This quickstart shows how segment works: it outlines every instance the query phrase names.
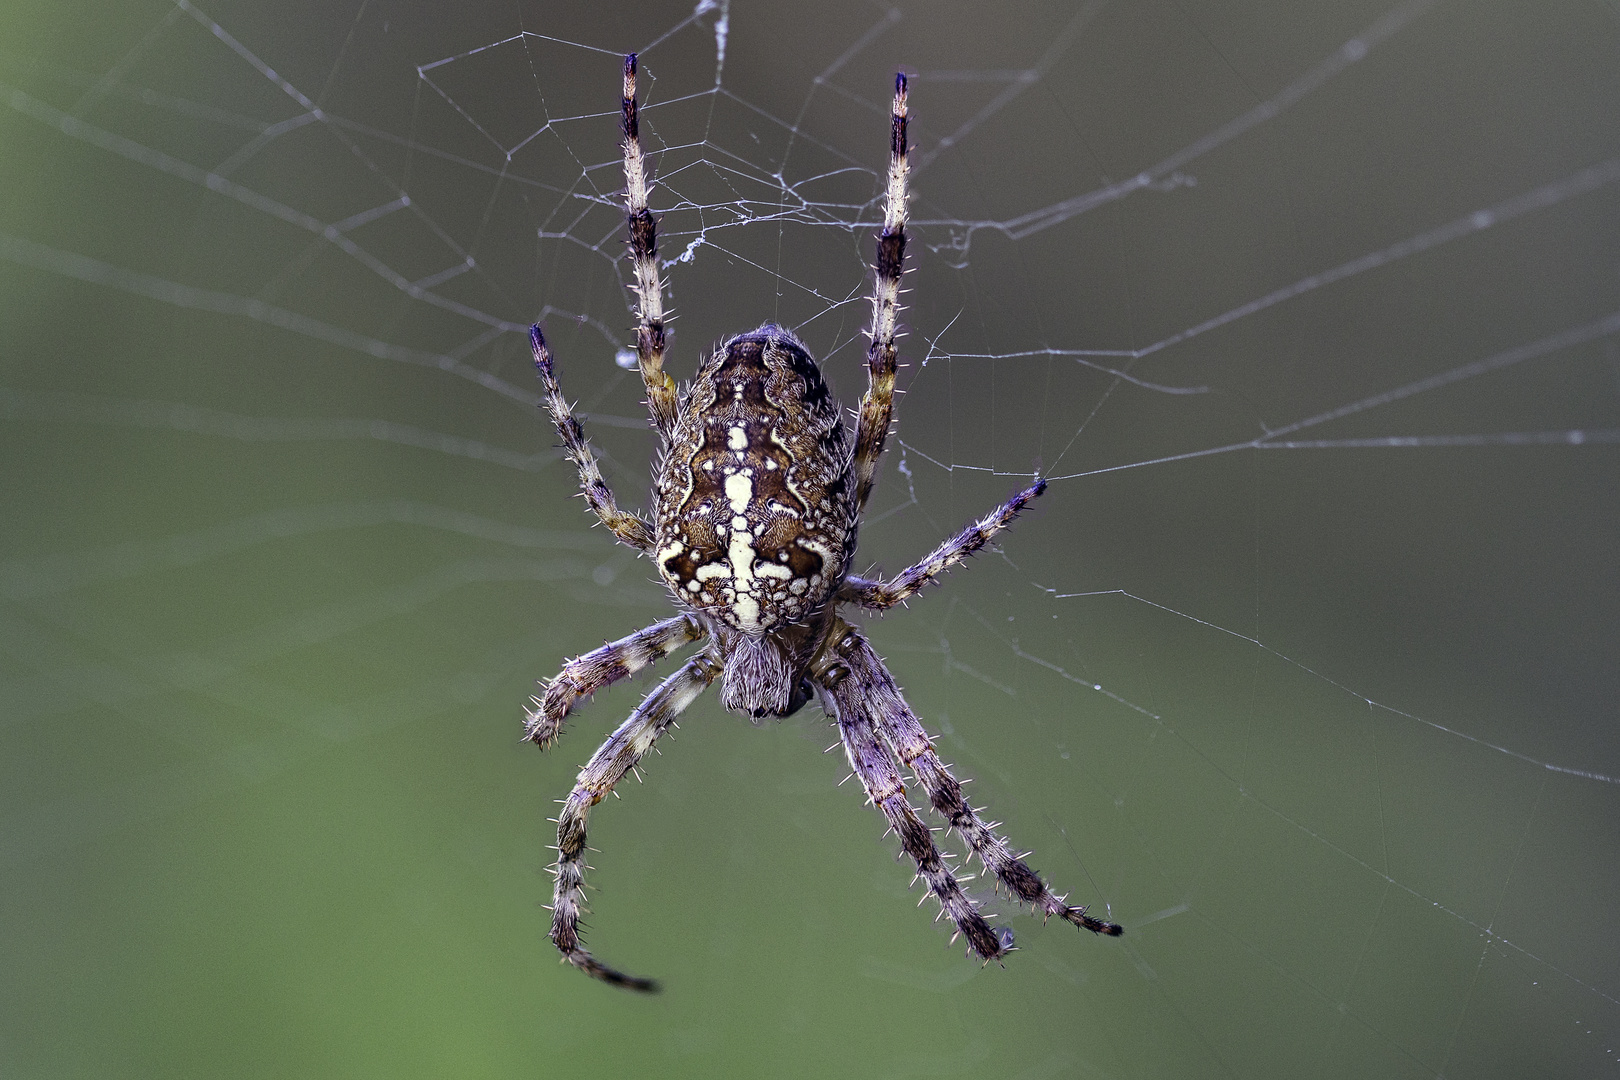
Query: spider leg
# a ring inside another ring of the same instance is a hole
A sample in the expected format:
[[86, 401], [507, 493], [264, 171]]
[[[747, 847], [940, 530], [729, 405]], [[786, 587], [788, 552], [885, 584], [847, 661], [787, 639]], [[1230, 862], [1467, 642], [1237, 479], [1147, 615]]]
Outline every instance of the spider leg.
[[640, 138], [636, 91], [637, 55], [629, 53], [624, 60], [621, 125], [624, 136], [623, 164], [626, 181], [627, 226], [638, 301], [637, 350], [640, 370], [648, 395], [648, 406], [658, 431], [667, 437], [673, 428], [678, 406], [675, 381], [662, 369], [666, 340], [662, 290], [656, 247], [656, 223], [648, 207], [649, 186]]
[[688, 643], [703, 637], [706, 632], [695, 616], [684, 614], [654, 624], [635, 633], [566, 662], [561, 672], [545, 686], [544, 694], [531, 697], [532, 708], [527, 710], [524, 739], [547, 749], [560, 735], [563, 722], [578, 701], [656, 662]]
[[881, 659], [862, 636], [852, 629], [830, 649], [850, 671], [850, 681], [861, 685], [880, 734], [892, 753], [908, 766], [927, 791], [934, 810], [964, 837], [985, 866], [1014, 897], [1045, 917], [1058, 916], [1083, 929], [1111, 936], [1123, 934], [1123, 927], [1088, 916], [1085, 907], [1067, 905], [1062, 897], [1055, 896], [1040, 876], [1012, 852], [1006, 841], [981, 819], [964, 798], [960, 785], [937, 755], [927, 733], [905, 701]]
[[707, 688], [720, 669], [707, 654], [691, 659], [644, 698], [632, 715], [599, 747], [580, 773], [558, 817], [558, 859], [554, 867], [555, 883], [551, 939], [567, 961], [587, 974], [610, 983], [644, 991], [657, 990], [654, 980], [628, 976], [601, 963], [583, 948], [578, 923], [583, 904], [583, 880], [587, 820], [591, 808], [608, 794], [627, 771], [634, 767], [685, 708]]
[[887, 181], [884, 223], [878, 241], [874, 270], [873, 315], [868, 356], [868, 389], [861, 401], [852, 465], [856, 480], [857, 508], [864, 508], [875, 481], [877, 465], [889, 432], [896, 370], [896, 339], [900, 286], [906, 242], [907, 201], [909, 160], [907, 142], [907, 81], [903, 73], [896, 76], [892, 115], [891, 158]]
[[851, 576], [846, 578], [837, 595], [838, 601], [856, 603], [869, 610], [882, 611], [903, 602], [951, 568], [983, 548], [997, 534], [1008, 527], [1024, 508], [1045, 490], [1047, 481], [1037, 478], [1034, 484], [1013, 496], [1004, 504], [982, 518], [969, 524], [956, 536], [942, 543], [921, 560], [887, 580], [877, 581]]
[[546, 393], [546, 403], [570, 458], [578, 468], [582, 492], [590, 508], [620, 541], [641, 551], [648, 551], [653, 545], [652, 525], [633, 513], [619, 510], [612, 492], [606, 483], [583, 431], [561, 391], [555, 376], [551, 354], [539, 325], [530, 327], [531, 344], [535, 363]]
[[869, 799], [885, 817], [945, 914], [951, 918], [976, 954], [986, 961], [1003, 957], [1011, 946], [1011, 933], [997, 932], [977, 909], [947, 865], [934, 842], [931, 829], [918, 817], [905, 795], [897, 760], [880, 738], [874, 718], [873, 685], [853, 668], [834, 662], [817, 665], [814, 676], [826, 711], [835, 719], [846, 755], [855, 774], [861, 781]]

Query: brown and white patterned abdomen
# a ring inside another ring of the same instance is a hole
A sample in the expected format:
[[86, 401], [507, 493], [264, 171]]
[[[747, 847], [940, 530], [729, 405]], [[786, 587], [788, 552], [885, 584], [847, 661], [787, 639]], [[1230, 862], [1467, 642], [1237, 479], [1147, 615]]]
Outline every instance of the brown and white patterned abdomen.
[[750, 636], [806, 619], [822, 607], [842, 574], [853, 545], [853, 508], [849, 469], [850, 447], [837, 404], [804, 346], [788, 331], [769, 325], [728, 341], [708, 359], [687, 393], [656, 486], [658, 532], [653, 556], [663, 577], [682, 602]]

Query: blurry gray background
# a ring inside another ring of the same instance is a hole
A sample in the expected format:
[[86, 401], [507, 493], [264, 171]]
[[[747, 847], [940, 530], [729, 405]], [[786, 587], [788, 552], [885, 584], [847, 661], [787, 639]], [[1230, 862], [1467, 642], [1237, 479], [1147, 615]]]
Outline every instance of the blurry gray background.
[[[1608, 0], [829, 5], [132, 3], [7, 4], [0, 87], [0, 1071], [9, 1076], [1595, 1076], [1620, 1061], [1616, 502], [1620, 429], [1620, 10]], [[540, 317], [623, 503], [643, 505], [653, 450], [636, 377], [615, 362], [630, 337], [617, 142], [618, 52], [639, 50], [675, 332], [669, 366], [685, 377], [712, 341], [773, 319], [800, 332], [846, 403], [857, 399], [892, 72], [913, 74], [914, 227], [898, 428], [862, 539], [860, 565], [897, 569], [1040, 471], [1055, 482], [1003, 544], [870, 632], [979, 801], [1059, 888], [1128, 928], [1119, 941], [1040, 924], [979, 888], [1019, 937], [1005, 970], [967, 961], [906, 888], [911, 873], [846, 774], [818, 710], [756, 728], [703, 699], [646, 770], [594, 816], [592, 946], [609, 962], [665, 980], [660, 997], [630, 997], [559, 966], [546, 934], [552, 802], [647, 683], [601, 694], [549, 755], [518, 742], [522, 702], [564, 659], [670, 611], [650, 568], [589, 523], [541, 414], [521, 327]]]

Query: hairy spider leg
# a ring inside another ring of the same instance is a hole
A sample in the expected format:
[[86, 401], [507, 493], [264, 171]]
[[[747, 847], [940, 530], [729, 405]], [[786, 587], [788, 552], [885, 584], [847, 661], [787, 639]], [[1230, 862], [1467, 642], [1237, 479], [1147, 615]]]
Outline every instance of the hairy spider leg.
[[640, 371], [648, 394], [647, 404], [658, 431], [667, 438], [673, 429], [678, 409], [676, 383], [662, 368], [666, 344], [665, 318], [656, 242], [656, 223], [648, 207], [649, 184], [640, 137], [636, 91], [637, 57], [633, 53], [625, 56], [621, 110], [628, 236], [638, 302], [637, 350]]
[[930, 829], [918, 816], [906, 798], [897, 760], [880, 738], [871, 705], [873, 699], [865, 677], [825, 652], [813, 678], [822, 692], [823, 709], [836, 721], [849, 764], [865, 789], [868, 799], [880, 810], [940, 906], [942, 915], [950, 917], [975, 954], [987, 961], [1003, 957], [1011, 946], [1011, 934], [992, 927], [963, 889], [936, 846]]
[[905, 252], [909, 158], [907, 139], [907, 80], [903, 73], [896, 75], [892, 114], [891, 157], [887, 180], [884, 223], [878, 239], [874, 270], [873, 312], [868, 357], [868, 388], [861, 401], [852, 465], [856, 486], [857, 509], [863, 509], [875, 482], [877, 466], [889, 433], [897, 366], [896, 341], [900, 287]]
[[662, 659], [683, 646], [704, 637], [707, 632], [694, 615], [684, 614], [659, 622], [566, 662], [561, 672], [545, 686], [543, 694], [531, 697], [532, 708], [527, 710], [524, 739], [547, 749], [561, 734], [563, 723], [578, 701]]
[[1084, 906], [1070, 906], [1053, 893], [1041, 877], [1013, 853], [1006, 840], [995, 832], [964, 799], [960, 785], [935, 751], [930, 737], [903, 698], [891, 674], [865, 638], [850, 628], [832, 649], [850, 671], [850, 680], [864, 687], [864, 697], [873, 714], [879, 734], [891, 752], [910, 768], [927, 792], [933, 809], [954, 829], [960, 833], [984, 865], [1014, 897], [1044, 917], [1056, 916], [1095, 933], [1117, 936], [1124, 932], [1121, 926], [1089, 917]]
[[883, 611], [905, 601], [926, 585], [933, 583], [944, 573], [981, 549], [1000, 532], [1010, 526], [1022, 510], [1045, 490], [1047, 482], [1038, 478], [1034, 484], [1011, 497], [1007, 502], [982, 518], [968, 524], [959, 534], [942, 543], [921, 560], [889, 579], [877, 581], [851, 576], [846, 578], [838, 593], [838, 601], [855, 603], [868, 610]]
[[626, 975], [601, 963], [583, 948], [578, 925], [583, 905], [583, 880], [588, 816], [591, 808], [609, 794], [621, 778], [652, 748], [656, 740], [711, 683], [721, 668], [707, 653], [691, 659], [644, 698], [632, 715], [600, 746], [580, 773], [558, 817], [558, 859], [554, 867], [555, 883], [551, 939], [567, 961], [589, 975], [609, 983], [643, 991], [656, 991], [656, 981]]
[[648, 551], [653, 543], [653, 530], [649, 523], [634, 513], [618, 509], [613, 493], [604, 480], [594, 454], [581, 427], [562, 394], [554, 372], [552, 358], [539, 324], [530, 327], [530, 338], [535, 364], [545, 390], [547, 406], [569, 457], [577, 466], [583, 495], [589, 507], [620, 541], [640, 551]]

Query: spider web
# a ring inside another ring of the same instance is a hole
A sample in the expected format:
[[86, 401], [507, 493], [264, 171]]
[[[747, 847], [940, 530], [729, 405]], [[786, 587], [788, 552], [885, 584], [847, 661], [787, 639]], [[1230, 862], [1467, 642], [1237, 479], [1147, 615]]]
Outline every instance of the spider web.
[[[1620, 185], [1620, 17], [1612, 3], [1117, 4], [737, 6], [417, 11], [370, 3], [300, 7], [149, 2], [26, 12], [0, 60], [5, 189], [1, 414], [8, 478], [0, 560], [5, 1071], [159, 1073], [563, 1070], [807, 1074], [1594, 1076], [1620, 1054], [1620, 973], [1614, 948], [1620, 749], [1614, 735], [1620, 344], [1613, 249]], [[563, 658], [668, 611], [645, 565], [589, 528], [541, 417], [522, 330], [539, 318], [623, 504], [640, 503], [654, 449], [633, 370], [617, 142], [618, 57], [638, 49], [678, 378], [713, 340], [772, 319], [797, 331], [848, 404], [859, 396], [892, 71], [913, 74], [914, 198], [898, 426], [861, 539], [861, 561], [894, 571], [1039, 472], [1052, 486], [1001, 547], [870, 631], [957, 769], [1056, 886], [1128, 928], [1117, 943], [1031, 922], [975, 883], [1020, 941], [1005, 973], [964, 962], [903, 900], [907, 874], [830, 757], [818, 712], [753, 731], [703, 701], [640, 786], [596, 817], [593, 944], [607, 960], [669, 980], [654, 1008], [553, 970], [544, 931], [546, 807], [646, 684], [602, 696], [549, 758], [515, 744], [519, 703]]]

